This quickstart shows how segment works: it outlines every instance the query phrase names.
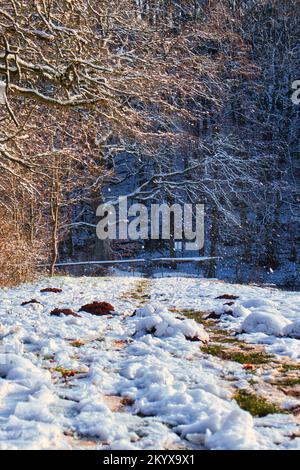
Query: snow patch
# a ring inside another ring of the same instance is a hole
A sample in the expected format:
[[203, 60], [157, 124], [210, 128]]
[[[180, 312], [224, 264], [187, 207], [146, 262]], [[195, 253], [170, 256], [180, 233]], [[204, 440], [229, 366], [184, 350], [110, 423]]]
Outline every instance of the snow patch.
[[283, 336], [284, 332], [283, 333], [284, 327], [290, 323], [287, 319], [280, 315], [275, 315], [271, 313], [267, 312], [253, 312], [245, 318], [241, 326], [240, 331], [244, 333], [264, 333], [268, 335]]
[[209, 449], [216, 450], [238, 450], [255, 449], [256, 445], [256, 439], [254, 429], [254, 424], [253, 419], [249, 413], [236, 409], [229, 414], [225, 420], [219, 431], [212, 435], [208, 431], [205, 444]]
[[156, 308], [151, 305], [137, 310], [136, 315], [137, 320], [135, 324], [136, 333], [150, 333], [157, 337], [172, 337], [181, 336], [187, 339], [196, 340], [206, 342], [209, 340], [209, 336], [202, 326], [195, 321], [190, 319], [181, 319], [177, 318], [166, 309], [161, 307]]
[[300, 320], [297, 320], [293, 322], [284, 327], [283, 332], [284, 336], [285, 336], [296, 339], [300, 339]]
[[38, 368], [29, 360], [25, 358], [18, 356], [14, 354], [6, 354], [0, 353], [0, 376], [9, 380], [13, 380], [31, 389], [32, 390], [40, 388], [43, 384], [51, 384], [51, 376], [49, 372]]

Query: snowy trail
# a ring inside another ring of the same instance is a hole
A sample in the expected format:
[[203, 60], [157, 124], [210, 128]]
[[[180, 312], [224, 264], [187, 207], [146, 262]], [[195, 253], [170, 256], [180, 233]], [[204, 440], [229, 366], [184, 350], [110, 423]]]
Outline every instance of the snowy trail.
[[[273, 385], [272, 381], [283, 376], [278, 374], [283, 363], [296, 375], [300, 366], [300, 339], [284, 336], [283, 329], [293, 324], [300, 312], [300, 293], [290, 293], [250, 286], [235, 286], [216, 281], [178, 278], [145, 280], [136, 278], [71, 278], [63, 277], [1, 291], [0, 318], [0, 448], [81, 449], [243, 449], [300, 448], [299, 414], [300, 404], [297, 390]], [[237, 390], [244, 390], [251, 387], [260, 395], [268, 395], [279, 409], [273, 414], [254, 418], [233, 399]], [[227, 356], [237, 349], [229, 349], [229, 343], [243, 352], [253, 347], [276, 355], [269, 363], [247, 368], [230, 357], [217, 357], [211, 345], [225, 345]], [[111, 302], [116, 311], [111, 315], [95, 316], [78, 310], [81, 306], [94, 300]], [[49, 316], [53, 308], [68, 308], [79, 313], [81, 317]], [[227, 293], [238, 298], [229, 307], [226, 300], [215, 299]], [[41, 289], [49, 286], [61, 288], [61, 293], [40, 293]], [[245, 334], [240, 332], [247, 318], [252, 326]], [[22, 302], [32, 299], [41, 302], [21, 306]], [[262, 328], [261, 318], [254, 320], [263, 313], [267, 319]], [[204, 316], [212, 312], [215, 318], [208, 321]]]

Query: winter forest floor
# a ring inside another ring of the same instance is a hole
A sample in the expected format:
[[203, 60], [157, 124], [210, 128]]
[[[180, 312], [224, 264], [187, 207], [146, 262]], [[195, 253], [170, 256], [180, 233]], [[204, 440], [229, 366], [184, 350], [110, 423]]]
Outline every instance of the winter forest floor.
[[[130, 277], [87, 278], [57, 277], [11, 289], [1, 289], [0, 306], [0, 449], [290, 449], [300, 449], [300, 293], [251, 286], [227, 284], [221, 281], [191, 278], [146, 279]], [[102, 315], [94, 315], [80, 310], [81, 306], [94, 301], [109, 302], [116, 310]], [[73, 310], [67, 315], [50, 315], [54, 308]], [[61, 292], [40, 292], [47, 287], [61, 288]], [[35, 299], [34, 303], [20, 304]]]

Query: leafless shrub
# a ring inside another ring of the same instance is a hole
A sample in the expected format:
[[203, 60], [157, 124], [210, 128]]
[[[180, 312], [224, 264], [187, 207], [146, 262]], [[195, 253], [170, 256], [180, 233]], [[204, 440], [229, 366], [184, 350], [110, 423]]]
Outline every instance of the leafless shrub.
[[33, 280], [38, 271], [38, 267], [43, 257], [43, 243], [36, 238], [32, 240], [28, 231], [28, 227], [18, 225], [15, 221], [9, 219], [2, 209], [0, 212], [0, 263], [1, 267], [0, 274], [0, 287], [17, 285], [22, 282]]

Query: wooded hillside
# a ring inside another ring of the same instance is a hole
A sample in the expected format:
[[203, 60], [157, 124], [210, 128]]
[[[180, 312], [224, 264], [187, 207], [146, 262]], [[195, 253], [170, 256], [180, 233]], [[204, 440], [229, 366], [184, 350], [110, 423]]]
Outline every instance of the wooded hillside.
[[[244, 265], [249, 268], [249, 278], [255, 279], [257, 270], [284, 270], [283, 282], [292, 286], [296, 284], [299, 258], [299, 107], [291, 101], [292, 83], [299, 78], [299, 4], [297, 0], [83, 0], [2, 0], [0, 8], [0, 205], [0, 284], [15, 283], [31, 277], [40, 262], [99, 257], [102, 247], [97, 247], [95, 231], [95, 208], [107, 195], [128, 194], [132, 200], [142, 202], [204, 202], [207, 209], [207, 227], [205, 253], [212, 256], [222, 255], [238, 277]], [[218, 268], [213, 260], [207, 268], [207, 276], [216, 276]], [[174, 248], [171, 243], [160, 248], [173, 254]], [[159, 246], [148, 244], [147, 250], [157, 250]]]

